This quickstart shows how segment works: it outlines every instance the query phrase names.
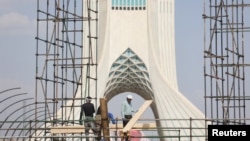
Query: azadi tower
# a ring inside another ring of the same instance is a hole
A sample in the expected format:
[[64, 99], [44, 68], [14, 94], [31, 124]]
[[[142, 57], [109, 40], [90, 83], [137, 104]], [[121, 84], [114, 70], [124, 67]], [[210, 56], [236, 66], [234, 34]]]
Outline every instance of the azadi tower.
[[[98, 72], [97, 97], [109, 100], [113, 97], [123, 92], [132, 92], [137, 94], [146, 100], [154, 100], [150, 106], [156, 119], [166, 119], [157, 121], [158, 127], [177, 127], [190, 128], [190, 120], [171, 120], [174, 119], [204, 119], [204, 114], [187, 99], [183, 94], [179, 92], [176, 73], [175, 30], [174, 16], [175, 16], [174, 0], [99, 0], [98, 45]], [[180, 136], [189, 136], [192, 131], [192, 136], [199, 135], [204, 135], [204, 129], [198, 130], [178, 129]], [[162, 140], [179, 140], [179, 138], [171, 138], [171, 134], [174, 136], [178, 133], [165, 130], [160, 132], [160, 135], [170, 137]], [[193, 120], [191, 126], [194, 128], [199, 127], [205, 127], [205, 122], [201, 120], [197, 121]], [[75, 120], [78, 120], [80, 112], [75, 112]], [[200, 138], [193, 137], [192, 140], [205, 140]], [[184, 137], [180, 140], [189, 140]], [[79, 90], [78, 96], [79, 98], [81, 93]], [[95, 95], [90, 96], [95, 97]]]

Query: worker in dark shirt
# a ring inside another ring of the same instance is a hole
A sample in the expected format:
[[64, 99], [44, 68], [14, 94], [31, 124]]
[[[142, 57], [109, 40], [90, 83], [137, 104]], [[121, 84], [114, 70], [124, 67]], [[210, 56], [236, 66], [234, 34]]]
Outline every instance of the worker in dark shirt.
[[84, 121], [85, 133], [86, 137], [86, 141], [89, 141], [89, 131], [91, 129], [95, 135], [96, 133], [95, 121], [94, 116], [95, 110], [94, 105], [95, 104], [91, 103], [91, 99], [93, 99], [91, 97], [87, 97], [86, 99], [86, 103], [85, 103], [82, 105], [81, 106], [80, 118], [79, 121], [82, 126], [82, 122], [83, 112], [85, 116]]

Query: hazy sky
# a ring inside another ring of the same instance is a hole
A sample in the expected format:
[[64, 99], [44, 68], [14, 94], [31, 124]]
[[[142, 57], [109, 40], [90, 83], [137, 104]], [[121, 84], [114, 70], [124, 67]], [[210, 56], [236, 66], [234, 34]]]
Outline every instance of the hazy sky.
[[[35, 38], [36, 34], [36, 7], [37, 9], [36, 0], [0, 0], [0, 69], [0, 91], [15, 87], [21, 87], [23, 92], [26, 92], [33, 96], [35, 91], [35, 66], [36, 68], [35, 60], [36, 42]], [[175, 0], [175, 32], [176, 50], [177, 74], [179, 89], [185, 96], [201, 110], [204, 111], [204, 102], [203, 95], [204, 97], [203, 80], [203, 33], [204, 33], [202, 16], [203, 12], [203, 0], [190, 0], [186, 1], [182, 0]]]

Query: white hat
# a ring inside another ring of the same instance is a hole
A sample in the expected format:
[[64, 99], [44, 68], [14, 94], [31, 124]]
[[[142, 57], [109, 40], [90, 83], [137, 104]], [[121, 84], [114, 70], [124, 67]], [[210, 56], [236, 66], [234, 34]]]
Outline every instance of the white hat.
[[133, 98], [132, 95], [128, 95], [127, 97], [128, 99], [132, 99]]

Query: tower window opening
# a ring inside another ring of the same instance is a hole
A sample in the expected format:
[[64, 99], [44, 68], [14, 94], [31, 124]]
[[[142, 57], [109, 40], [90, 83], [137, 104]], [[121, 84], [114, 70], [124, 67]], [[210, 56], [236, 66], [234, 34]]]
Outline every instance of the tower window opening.
[[138, 10], [146, 10], [146, 0], [112, 0], [111, 4], [112, 10], [136, 10], [140, 9]]

